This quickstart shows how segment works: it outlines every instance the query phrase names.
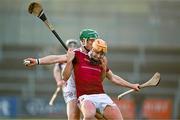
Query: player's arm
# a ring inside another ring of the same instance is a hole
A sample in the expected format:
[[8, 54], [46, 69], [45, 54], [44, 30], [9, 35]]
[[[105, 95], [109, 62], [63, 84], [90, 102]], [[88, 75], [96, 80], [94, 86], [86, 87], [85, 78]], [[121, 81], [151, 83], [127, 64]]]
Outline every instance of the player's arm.
[[107, 59], [105, 55], [103, 58], [104, 59], [100, 59], [102, 68], [103, 68], [102, 71], [101, 79], [104, 80], [106, 77], [106, 73], [108, 69], [107, 66]]
[[50, 55], [39, 59], [39, 64], [43, 64], [41, 65], [48, 64], [61, 63], [67, 62], [66, 61], [66, 55]]
[[62, 78], [61, 73], [62, 70], [61, 69], [59, 65], [59, 63], [56, 63], [54, 67], [53, 72], [54, 78], [57, 84], [57, 86], [61, 87], [65, 82]]
[[67, 81], [69, 78], [72, 72], [73, 66], [73, 60], [75, 56], [75, 54], [70, 48], [67, 53], [67, 62], [65, 67], [62, 73], [63, 77], [63, 80]]
[[135, 91], [139, 91], [139, 84], [133, 84], [125, 80], [117, 75], [113, 74], [113, 73], [110, 69], [106, 74], [106, 76], [108, 79], [109, 80], [116, 84], [120, 86], [131, 88], [137, 90]]
[[49, 55], [38, 59], [34, 58], [27, 58], [23, 60], [25, 61], [29, 61], [29, 63], [28, 64], [24, 64], [29, 67], [31, 67], [29, 66], [40, 65], [45, 65], [57, 63], [62, 63], [66, 62], [67, 58], [66, 60], [66, 55]]

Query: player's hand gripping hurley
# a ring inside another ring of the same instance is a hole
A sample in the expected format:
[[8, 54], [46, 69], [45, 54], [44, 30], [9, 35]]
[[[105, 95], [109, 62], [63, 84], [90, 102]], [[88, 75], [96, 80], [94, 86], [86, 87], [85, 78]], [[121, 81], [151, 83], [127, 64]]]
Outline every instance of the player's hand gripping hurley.
[[[53, 27], [48, 21], [46, 16], [40, 3], [36, 2], [32, 2], [28, 7], [28, 11], [29, 13], [34, 15], [36, 16], [43, 21], [48, 28], [55, 36], [66, 50], [68, 50], [67, 46], [65, 44], [57, 33]], [[57, 95], [60, 90], [60, 87], [57, 87], [57, 88], [51, 99], [49, 103], [49, 105], [53, 105], [53, 103]], [[24, 61], [25, 66], [27, 64], [29, 64], [29, 61]]]
[[[151, 79], [144, 83], [139, 86], [141, 88], [148, 87], [157, 86], [159, 84], [160, 80], [160, 73], [156, 72], [158, 73], [155, 73]], [[118, 94], [118, 99], [120, 99], [124, 96], [136, 90], [133, 89], [131, 89], [127, 91], [119, 95]]]

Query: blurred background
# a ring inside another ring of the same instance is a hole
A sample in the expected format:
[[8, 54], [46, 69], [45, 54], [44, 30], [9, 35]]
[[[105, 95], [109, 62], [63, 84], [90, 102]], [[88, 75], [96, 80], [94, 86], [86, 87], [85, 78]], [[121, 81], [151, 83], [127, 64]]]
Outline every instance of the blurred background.
[[[143, 83], [153, 76], [155, 72], [161, 72], [161, 81], [158, 87], [150, 88], [143, 88], [140, 92], [131, 94], [124, 97], [118, 102], [117, 96], [129, 89], [116, 86], [107, 80], [104, 81], [104, 87], [106, 91], [119, 106], [125, 119], [146, 119], [150, 120], [157, 119], [180, 119], [180, 0], [39, 0], [42, 5], [50, 23], [52, 23], [55, 29], [64, 41], [71, 38], [79, 39], [79, 32], [85, 28], [90, 28], [94, 29], [99, 33], [101, 38], [107, 41], [108, 45], [108, 52], [107, 56], [109, 60], [109, 66], [113, 72], [130, 82], [135, 83]], [[27, 12], [28, 6], [32, 0], [0, 0], [0, 119], [23, 118], [51, 118], [66, 119], [66, 106], [61, 92], [57, 98], [54, 106], [49, 106], [48, 103], [53, 94], [56, 89], [56, 84], [53, 75], [53, 65], [39, 66], [31, 68], [27, 68], [22, 64], [24, 58], [31, 57], [40, 58], [52, 54], [64, 54], [65, 51], [54, 36], [38, 18], [31, 15]]]

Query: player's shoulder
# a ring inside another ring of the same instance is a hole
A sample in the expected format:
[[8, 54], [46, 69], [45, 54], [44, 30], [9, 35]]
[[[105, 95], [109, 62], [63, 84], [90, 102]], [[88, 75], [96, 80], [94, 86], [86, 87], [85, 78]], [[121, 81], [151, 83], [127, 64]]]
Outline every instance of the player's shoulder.
[[81, 48], [79, 48], [72, 50], [76, 53], [74, 54], [85, 54], [82, 50]]
[[80, 48], [77, 48], [72, 51], [76, 52], [79, 52], [80, 50]]

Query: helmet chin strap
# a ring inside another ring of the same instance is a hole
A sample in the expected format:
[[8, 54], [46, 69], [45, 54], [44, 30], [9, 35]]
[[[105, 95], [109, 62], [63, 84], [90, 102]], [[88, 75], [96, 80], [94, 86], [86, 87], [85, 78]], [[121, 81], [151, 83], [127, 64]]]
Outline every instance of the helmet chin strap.
[[88, 52], [91, 50], [87, 49], [84, 45], [84, 49]]

